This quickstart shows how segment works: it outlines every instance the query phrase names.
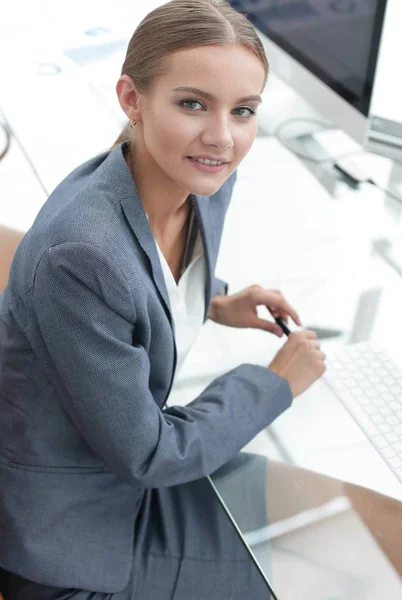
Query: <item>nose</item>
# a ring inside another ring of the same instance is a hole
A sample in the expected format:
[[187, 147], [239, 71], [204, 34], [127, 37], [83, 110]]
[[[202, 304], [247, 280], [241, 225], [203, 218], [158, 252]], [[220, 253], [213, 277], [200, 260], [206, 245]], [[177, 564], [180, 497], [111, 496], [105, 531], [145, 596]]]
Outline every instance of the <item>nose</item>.
[[232, 148], [234, 144], [229, 119], [226, 115], [219, 115], [209, 119], [203, 132], [202, 139], [203, 144], [214, 147], [221, 151]]

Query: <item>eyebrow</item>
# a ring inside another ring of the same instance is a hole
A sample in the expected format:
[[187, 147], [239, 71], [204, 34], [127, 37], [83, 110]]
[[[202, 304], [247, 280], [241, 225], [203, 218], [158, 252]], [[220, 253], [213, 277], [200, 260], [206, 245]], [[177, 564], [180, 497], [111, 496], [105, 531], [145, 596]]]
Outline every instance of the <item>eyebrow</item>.
[[[185, 87], [178, 87], [173, 89], [174, 92], [189, 92], [194, 93], [200, 96], [212, 101], [216, 101], [217, 99], [216, 97], [209, 93], [193, 87], [189, 87], [183, 86]], [[245, 102], [256, 101], [260, 103], [263, 101], [260, 95], [251, 95], [249, 96], [243, 97], [237, 100], [236, 104]]]

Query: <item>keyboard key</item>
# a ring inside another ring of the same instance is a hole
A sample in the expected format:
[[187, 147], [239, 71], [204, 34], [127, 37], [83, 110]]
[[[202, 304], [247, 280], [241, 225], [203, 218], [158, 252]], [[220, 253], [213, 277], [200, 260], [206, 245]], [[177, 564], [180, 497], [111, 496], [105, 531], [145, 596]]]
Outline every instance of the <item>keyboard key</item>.
[[357, 358], [356, 363], [360, 370], [361, 369], [367, 366], [367, 361], [363, 359], [358, 359]]
[[380, 396], [377, 397], [372, 399], [373, 400], [368, 399], [369, 403], [371, 401], [373, 405], [377, 407], [378, 408], [385, 406], [385, 402], [383, 398]]
[[374, 444], [380, 449], [386, 447], [388, 444], [384, 436], [380, 435], [374, 435], [372, 439]]
[[365, 413], [358, 405], [358, 404], [352, 401], [353, 402], [349, 402], [347, 406], [350, 411], [359, 424], [363, 429], [366, 433], [370, 437], [378, 433], [378, 429], [381, 427], [386, 427], [386, 431], [383, 432], [386, 433], [390, 431], [390, 426], [386, 423], [380, 424], [378, 427], [373, 424], [369, 418]]
[[385, 421], [385, 418], [380, 414], [374, 414], [376, 415], [372, 415], [371, 418], [372, 422], [377, 425]]
[[396, 456], [396, 454], [394, 450], [390, 447], [389, 446], [381, 450], [381, 453], [383, 457], [388, 459]]
[[378, 426], [378, 430], [383, 433], [387, 433], [391, 431], [391, 427], [386, 423], [382, 423]]

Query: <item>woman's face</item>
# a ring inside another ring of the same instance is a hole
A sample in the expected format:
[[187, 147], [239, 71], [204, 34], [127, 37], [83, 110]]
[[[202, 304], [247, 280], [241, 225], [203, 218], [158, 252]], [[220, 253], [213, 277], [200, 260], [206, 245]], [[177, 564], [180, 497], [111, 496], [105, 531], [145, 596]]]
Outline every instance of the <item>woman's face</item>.
[[[256, 110], [260, 102], [259, 95], [263, 87], [265, 74], [264, 68], [258, 57], [241, 45], [213, 45], [182, 50], [168, 56], [164, 73], [156, 79], [150, 91], [144, 95], [139, 95], [139, 117], [142, 133], [141, 145], [145, 151], [147, 167], [152, 169], [156, 176], [168, 179], [170, 184], [186, 193], [209, 195], [215, 193], [247, 154], [256, 136], [257, 126]], [[224, 164], [215, 165], [200, 161], [218, 161]]]

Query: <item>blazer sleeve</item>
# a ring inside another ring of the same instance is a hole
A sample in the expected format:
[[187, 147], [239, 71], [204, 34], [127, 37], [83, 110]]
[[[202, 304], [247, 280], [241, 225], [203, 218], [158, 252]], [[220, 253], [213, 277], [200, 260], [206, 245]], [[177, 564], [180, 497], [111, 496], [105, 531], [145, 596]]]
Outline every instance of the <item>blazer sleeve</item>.
[[230, 459], [247, 443], [290, 405], [292, 398], [289, 383], [268, 369], [255, 365], [242, 365], [215, 380], [188, 406], [160, 410], [149, 389], [150, 365], [148, 355], [144, 348], [133, 342], [136, 315], [134, 298], [123, 273], [115, 260], [96, 246], [79, 243], [66, 243], [49, 249], [42, 257], [36, 272], [29, 329], [31, 342], [65, 407], [80, 433], [92, 449], [102, 457], [106, 465], [132, 484], [150, 488], [177, 485], [209, 475]]
[[214, 276], [213, 278], [212, 285], [212, 296], [219, 295], [227, 295], [229, 287], [227, 282], [218, 278]]

